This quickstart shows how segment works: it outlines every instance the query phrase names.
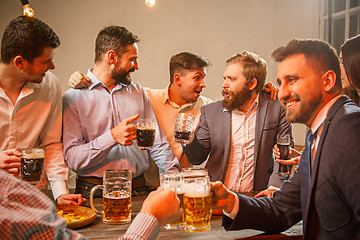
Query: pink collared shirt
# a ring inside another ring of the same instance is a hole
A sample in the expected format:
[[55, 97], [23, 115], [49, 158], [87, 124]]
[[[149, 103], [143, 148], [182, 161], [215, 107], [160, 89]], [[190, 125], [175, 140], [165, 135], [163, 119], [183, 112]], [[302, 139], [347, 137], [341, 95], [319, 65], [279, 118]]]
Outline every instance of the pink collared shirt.
[[237, 110], [233, 110], [231, 116], [231, 150], [227, 173], [225, 179], [224, 183], [226, 187], [235, 192], [249, 192], [253, 190], [254, 170], [254, 151], [255, 135], [256, 113], [258, 102], [258, 95], [257, 97], [249, 109], [246, 113]]

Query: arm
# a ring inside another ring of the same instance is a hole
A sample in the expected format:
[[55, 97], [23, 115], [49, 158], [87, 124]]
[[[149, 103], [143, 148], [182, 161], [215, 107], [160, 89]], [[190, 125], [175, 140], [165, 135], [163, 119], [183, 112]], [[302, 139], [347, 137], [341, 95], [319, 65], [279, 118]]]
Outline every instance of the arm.
[[[45, 149], [45, 157], [44, 168], [53, 193], [54, 199], [57, 199], [60, 195], [69, 193], [67, 185], [68, 173], [68, 169], [65, 164], [64, 159], [63, 150], [63, 146], [61, 141], [62, 133], [62, 100], [61, 91], [57, 81], [53, 80], [54, 84], [49, 86], [55, 88], [54, 96], [49, 114], [47, 119], [43, 127], [39, 136], [40, 144], [38, 146]], [[46, 91], [47, 89], [43, 89]]]
[[210, 137], [210, 132], [209, 127], [206, 120], [206, 114], [204, 108], [205, 107], [201, 107], [201, 112], [199, 124], [194, 137], [193, 141], [189, 144], [187, 146], [183, 147], [184, 151], [187, 156], [189, 161], [193, 164], [198, 165], [204, 162], [207, 158], [209, 154], [211, 148]]
[[62, 239], [86, 239], [78, 233], [67, 228], [64, 219], [56, 214], [55, 206], [51, 200], [43, 193], [31, 185], [0, 170], [0, 187], [1, 191], [0, 198], [0, 202], [5, 204], [1, 204], [0, 213], [0, 232], [18, 239], [56, 239], [56, 237], [62, 236]]
[[155, 239], [160, 231], [159, 226], [176, 220], [180, 216], [181, 212], [180, 207], [180, 202], [175, 193], [171, 188], [163, 189], [159, 188], [155, 191], [151, 192], [145, 200], [142, 207], [140, 212], [133, 221], [123, 237], [119, 239]]
[[[301, 220], [302, 216], [301, 212], [300, 193], [300, 173], [296, 173], [291, 179], [283, 184], [280, 190], [276, 192], [272, 198], [251, 198], [237, 193], [238, 201], [238, 214], [233, 218], [223, 215], [223, 225], [226, 230], [255, 229], [272, 233], [277, 233], [287, 229]], [[216, 189], [213, 186], [214, 196], [213, 207], [220, 208], [229, 213], [235, 208], [234, 201], [230, 194], [234, 194], [223, 186]]]

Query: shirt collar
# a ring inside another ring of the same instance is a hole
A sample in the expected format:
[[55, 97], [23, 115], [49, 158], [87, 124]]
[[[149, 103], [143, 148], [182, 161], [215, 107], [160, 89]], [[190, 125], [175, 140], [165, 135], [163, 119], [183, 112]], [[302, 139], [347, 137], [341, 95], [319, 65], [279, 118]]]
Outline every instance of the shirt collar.
[[[108, 89], [93, 73], [93, 68], [89, 68], [87, 74], [87, 75], [91, 80], [89, 87], [89, 89], [90, 91], [97, 87], [102, 86], [107, 89]], [[128, 85], [124, 85], [126, 84], [119, 83], [112, 89], [112, 92], [115, 91], [121, 90], [125, 90], [131, 93], [134, 87], [132, 82]]]
[[172, 107], [177, 108], [185, 108], [189, 107], [189, 106], [193, 108], [195, 106], [196, 102], [190, 103], [186, 103], [181, 106], [180, 106], [174, 102], [171, 101], [169, 97], [170, 85], [169, 85], [166, 90], [164, 96], [163, 102], [164, 104], [169, 103]]
[[319, 112], [316, 116], [313, 122], [312, 122], [310, 130], [311, 130], [313, 134], [316, 131], [320, 128], [327, 117], [329, 111], [332, 106], [341, 96], [340, 94], [339, 96], [335, 97], [328, 102]]

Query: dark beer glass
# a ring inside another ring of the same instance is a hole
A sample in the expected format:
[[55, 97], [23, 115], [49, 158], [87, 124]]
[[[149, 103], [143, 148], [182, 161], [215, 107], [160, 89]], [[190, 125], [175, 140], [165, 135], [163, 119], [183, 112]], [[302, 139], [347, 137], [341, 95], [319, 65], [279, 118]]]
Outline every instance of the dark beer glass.
[[137, 142], [139, 149], [144, 150], [149, 150], [153, 146], [155, 138], [155, 133], [156, 125], [155, 120], [151, 120], [141, 119], [136, 123], [137, 129], [137, 133], [136, 131], [137, 138]]
[[43, 173], [44, 167], [44, 149], [38, 148], [33, 148], [31, 149], [22, 149], [21, 152], [22, 153], [21, 160], [20, 175], [21, 179], [29, 183], [34, 185], [39, 184], [40, 181]]
[[175, 141], [182, 144], [182, 145], [186, 145], [190, 143], [194, 130], [194, 119], [195, 119], [194, 115], [193, 115], [189, 113], [179, 113], [176, 120], [175, 127], [175, 134], [174, 132], [175, 137]]
[[[278, 135], [277, 141], [277, 145], [279, 149], [280, 155], [280, 159], [283, 160], [289, 160], [290, 142], [290, 135], [288, 134], [284, 134], [282, 135]], [[282, 178], [287, 179], [289, 178], [290, 174], [290, 170], [288, 166], [289, 165], [286, 165], [279, 163], [278, 175]]]

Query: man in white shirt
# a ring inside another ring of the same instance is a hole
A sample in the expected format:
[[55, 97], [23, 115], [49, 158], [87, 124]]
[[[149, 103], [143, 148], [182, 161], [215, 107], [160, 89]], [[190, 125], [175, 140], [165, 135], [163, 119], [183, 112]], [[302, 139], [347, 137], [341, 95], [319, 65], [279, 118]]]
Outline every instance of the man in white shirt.
[[[13, 175], [19, 175], [20, 159], [21, 153], [15, 149], [40, 147], [45, 149], [45, 172], [51, 186], [53, 195], [59, 204], [81, 204], [83, 200], [81, 195], [69, 194], [67, 185], [68, 169], [64, 162], [61, 138], [62, 128], [62, 97], [57, 78], [47, 70], [56, 68], [53, 63], [54, 51], [60, 44], [59, 38], [47, 24], [35, 18], [20, 16], [9, 23], [3, 35], [1, 49], [0, 76], [0, 149], [0, 167]], [[38, 188], [45, 190], [47, 181], [45, 176], [43, 176]]]

